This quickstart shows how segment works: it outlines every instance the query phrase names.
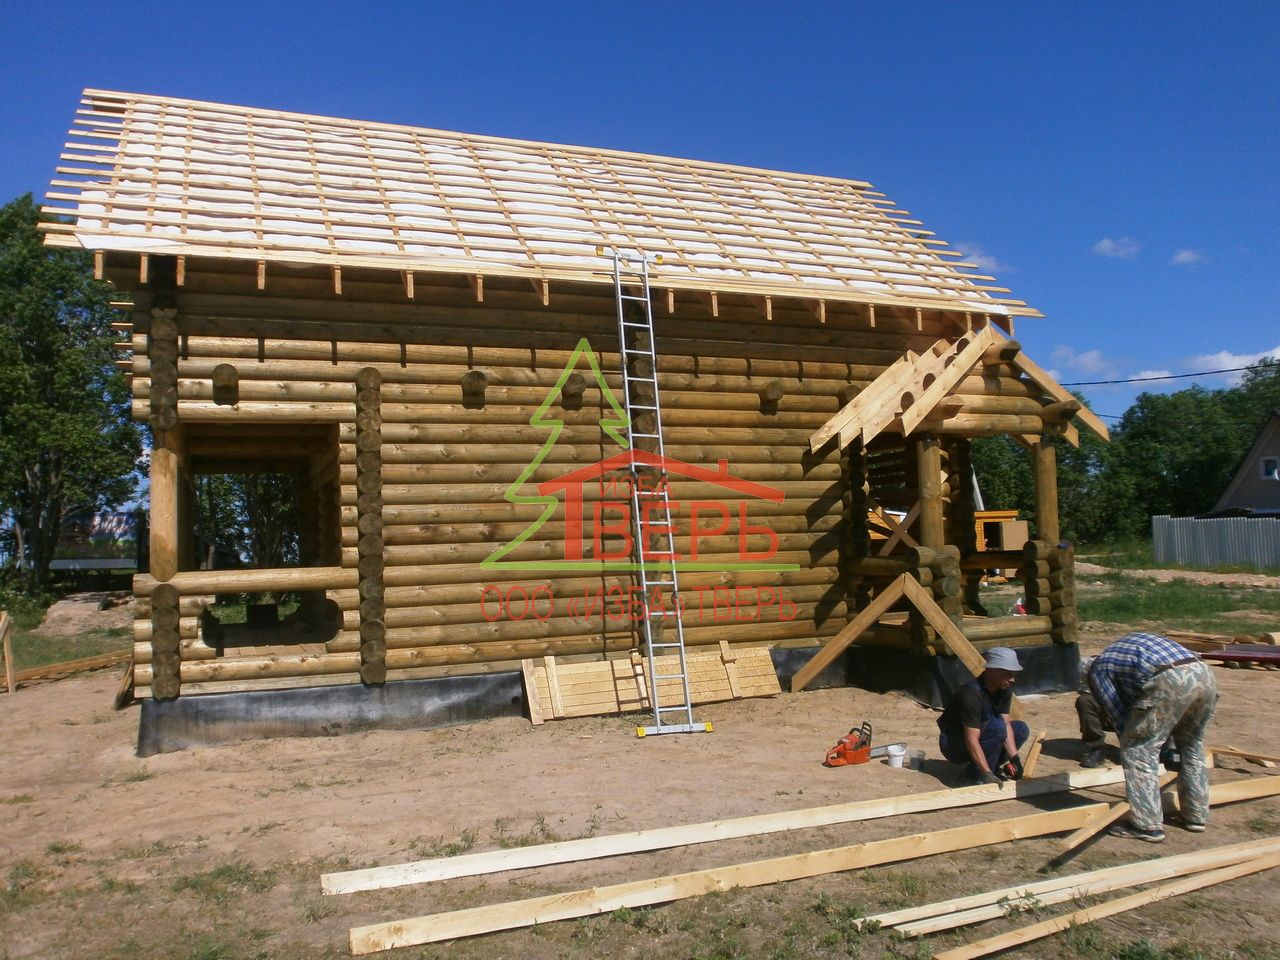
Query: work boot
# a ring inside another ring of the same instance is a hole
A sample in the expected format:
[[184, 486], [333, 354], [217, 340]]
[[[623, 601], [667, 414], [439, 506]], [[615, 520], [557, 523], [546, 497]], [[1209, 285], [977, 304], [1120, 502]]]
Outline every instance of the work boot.
[[1085, 752], [1081, 761], [1081, 765], [1086, 768], [1098, 768], [1105, 765], [1105, 747], [1097, 747], [1095, 748], [1086, 748]]
[[1162, 829], [1146, 829], [1138, 827], [1127, 821], [1112, 825], [1107, 831], [1108, 835], [1116, 837], [1142, 840], [1151, 843], [1161, 843], [1166, 838]]

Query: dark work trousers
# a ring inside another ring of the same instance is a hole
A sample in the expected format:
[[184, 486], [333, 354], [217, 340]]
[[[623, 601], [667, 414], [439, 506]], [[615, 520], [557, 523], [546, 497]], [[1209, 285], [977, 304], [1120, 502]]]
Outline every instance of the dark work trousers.
[[1101, 749], [1105, 747], [1107, 732], [1114, 732], [1105, 710], [1091, 692], [1083, 691], [1078, 696], [1076, 706], [1079, 722], [1080, 733], [1086, 749]]
[[[996, 716], [986, 721], [979, 736], [979, 745], [987, 761], [988, 769], [994, 771], [1000, 764], [1006, 739], [1006, 726], [1002, 717]], [[940, 737], [940, 749], [946, 759], [954, 763], [967, 763], [974, 767], [963, 737], [963, 731], [954, 736], [943, 730]], [[1026, 740], [1029, 735], [1029, 726], [1022, 721], [1015, 720], [1011, 722], [1016, 746], [1020, 747]]]

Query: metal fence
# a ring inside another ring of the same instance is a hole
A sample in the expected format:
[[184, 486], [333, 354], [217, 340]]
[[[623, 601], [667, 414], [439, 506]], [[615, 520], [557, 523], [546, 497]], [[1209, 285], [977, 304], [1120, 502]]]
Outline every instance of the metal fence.
[[1280, 568], [1280, 518], [1230, 518], [1200, 519], [1162, 515], [1152, 517], [1155, 562], [1198, 567], [1213, 567], [1223, 565], [1253, 566], [1260, 568]]

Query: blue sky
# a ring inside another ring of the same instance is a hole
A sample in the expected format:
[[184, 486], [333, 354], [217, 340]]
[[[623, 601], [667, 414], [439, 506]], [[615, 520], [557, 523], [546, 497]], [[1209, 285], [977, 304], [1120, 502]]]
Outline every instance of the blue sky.
[[[0, 199], [46, 189], [81, 89], [89, 86], [713, 160], [870, 180], [954, 246], [964, 247], [1047, 318], [1020, 321], [1017, 336], [1036, 359], [1068, 382], [1231, 367], [1280, 350], [1280, 3], [754, 3], [343, 3], [19, 2], [0, 0], [0, 31], [7, 39], [0, 98]], [[1120, 415], [1140, 387], [1084, 388], [1096, 411]], [[1221, 387], [1223, 376], [1194, 382]]]

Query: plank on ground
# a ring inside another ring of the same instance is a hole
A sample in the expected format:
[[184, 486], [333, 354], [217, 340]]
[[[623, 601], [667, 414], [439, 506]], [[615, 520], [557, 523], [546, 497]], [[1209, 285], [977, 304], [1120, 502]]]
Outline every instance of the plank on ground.
[[560, 920], [673, 901], [725, 890], [783, 882], [1071, 830], [1084, 821], [1096, 805], [1030, 815], [777, 858], [564, 893], [354, 928], [350, 932], [352, 954], [358, 955]]
[[1070, 772], [1032, 780], [987, 784], [715, 821], [667, 827], [518, 848], [494, 850], [321, 875], [322, 891], [327, 894], [349, 893], [648, 851], [778, 832], [1035, 797], [1065, 791], [1113, 785], [1123, 781], [1123, 770], [1115, 767]]
[[905, 936], [916, 936], [1003, 916], [1019, 906], [1045, 902], [1047, 896], [1063, 891], [1067, 898], [1088, 896], [1116, 888], [1104, 885], [1114, 882], [1133, 885], [1166, 879], [1182, 872], [1210, 869], [1273, 851], [1280, 852], [1280, 838], [1261, 841], [1254, 840], [1150, 860], [1145, 860], [1037, 881], [873, 915], [855, 921], [857, 927], [873, 924], [883, 928], [892, 927]]
[[1177, 880], [1171, 883], [1047, 920], [961, 947], [934, 954], [934, 960], [971, 960], [1027, 943], [1066, 929], [1109, 917], [1149, 904], [1262, 871], [1272, 869], [1280, 864], [1280, 853], [1273, 853]]

